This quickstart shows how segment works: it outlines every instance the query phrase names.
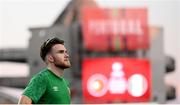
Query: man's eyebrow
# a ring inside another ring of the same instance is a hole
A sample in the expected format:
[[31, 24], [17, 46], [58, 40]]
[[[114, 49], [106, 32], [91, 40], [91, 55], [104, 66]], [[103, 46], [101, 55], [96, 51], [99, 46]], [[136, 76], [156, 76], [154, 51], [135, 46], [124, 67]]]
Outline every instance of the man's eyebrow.
[[67, 50], [58, 50], [57, 52], [64, 53], [62, 52], [67, 52]]

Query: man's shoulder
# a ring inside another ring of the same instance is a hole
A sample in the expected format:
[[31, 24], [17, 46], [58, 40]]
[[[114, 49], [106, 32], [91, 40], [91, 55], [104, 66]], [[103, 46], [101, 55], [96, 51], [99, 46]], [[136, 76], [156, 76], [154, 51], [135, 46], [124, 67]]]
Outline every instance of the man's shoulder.
[[47, 68], [42, 69], [39, 73], [38, 73], [33, 76], [33, 79], [37, 78], [39, 79], [43, 79], [48, 76], [46, 75], [49, 75], [49, 72]]
[[44, 68], [41, 70], [40, 71], [37, 75], [48, 75], [49, 74], [49, 70], [46, 68]]

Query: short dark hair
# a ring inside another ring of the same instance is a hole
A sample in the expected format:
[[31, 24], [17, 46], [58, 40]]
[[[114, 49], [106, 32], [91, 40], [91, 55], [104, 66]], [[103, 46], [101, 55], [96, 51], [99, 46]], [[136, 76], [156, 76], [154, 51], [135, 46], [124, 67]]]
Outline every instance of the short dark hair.
[[47, 40], [41, 45], [40, 54], [41, 57], [44, 62], [45, 60], [46, 55], [50, 52], [50, 51], [53, 46], [57, 44], [63, 44], [64, 46], [64, 40], [60, 39], [56, 37], [52, 37], [54, 38], [51, 38]]

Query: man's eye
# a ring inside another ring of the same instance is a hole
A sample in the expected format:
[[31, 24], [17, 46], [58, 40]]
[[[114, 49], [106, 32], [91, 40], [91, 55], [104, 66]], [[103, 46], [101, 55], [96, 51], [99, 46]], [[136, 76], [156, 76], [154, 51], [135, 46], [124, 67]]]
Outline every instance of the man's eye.
[[59, 53], [68, 53], [68, 52], [64, 50], [60, 50]]
[[60, 50], [59, 53], [64, 53], [64, 51], [62, 50]]

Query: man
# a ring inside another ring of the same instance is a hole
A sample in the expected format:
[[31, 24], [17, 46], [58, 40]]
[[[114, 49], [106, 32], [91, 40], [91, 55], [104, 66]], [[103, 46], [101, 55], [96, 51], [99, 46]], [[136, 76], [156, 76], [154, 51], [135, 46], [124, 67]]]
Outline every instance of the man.
[[71, 67], [70, 61], [68, 60], [69, 56], [66, 49], [64, 45], [64, 41], [55, 37], [56, 38], [49, 39], [45, 42], [44, 42], [42, 46], [41, 45], [40, 55], [43, 61], [46, 63], [47, 67], [45, 68], [40, 72], [34, 76], [33, 77], [28, 85], [25, 89], [19, 101], [19, 104], [70, 104], [70, 91], [68, 82], [63, 78], [64, 69]]

